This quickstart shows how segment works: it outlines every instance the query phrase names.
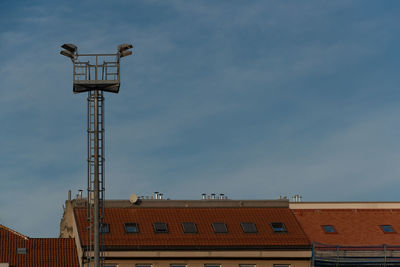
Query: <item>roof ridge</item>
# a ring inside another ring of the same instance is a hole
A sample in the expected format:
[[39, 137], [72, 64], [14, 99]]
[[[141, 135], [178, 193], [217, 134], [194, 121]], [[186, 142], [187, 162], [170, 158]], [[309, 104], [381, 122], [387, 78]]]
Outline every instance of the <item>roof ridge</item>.
[[1, 224], [0, 223], [0, 228], [1, 228], [12, 233], [13, 234], [18, 236], [26, 240], [29, 240], [29, 237], [26, 236], [7, 227]]

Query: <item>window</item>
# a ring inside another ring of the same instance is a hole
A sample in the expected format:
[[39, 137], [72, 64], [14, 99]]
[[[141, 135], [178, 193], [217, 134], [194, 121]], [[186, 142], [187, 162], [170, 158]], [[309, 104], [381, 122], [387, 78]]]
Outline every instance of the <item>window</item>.
[[221, 264], [204, 264], [204, 267], [221, 267]]
[[27, 252], [26, 248], [17, 248], [16, 253], [19, 254], [26, 254]]
[[256, 267], [256, 265], [254, 264], [239, 264], [239, 267]]
[[109, 227], [110, 226], [106, 223], [102, 223], [104, 224], [101, 224], [100, 229], [101, 233], [108, 233], [110, 232]]
[[186, 267], [186, 264], [171, 264], [170, 267]]
[[333, 225], [322, 225], [322, 227], [326, 234], [327, 233], [337, 233], [336, 230]]
[[195, 223], [191, 222], [184, 222], [183, 221], [182, 226], [184, 233], [197, 233], [197, 228]]
[[273, 267], [290, 267], [290, 264], [274, 264]]
[[217, 222], [218, 223], [212, 223], [213, 228], [215, 233], [228, 233], [227, 227], [226, 227], [225, 223], [221, 223]]
[[124, 224], [125, 232], [128, 233], [139, 233], [139, 228], [137, 223], [126, 223]]
[[136, 264], [136, 267], [152, 267], [152, 265], [150, 264]]
[[381, 228], [384, 233], [395, 233], [394, 229], [393, 229], [392, 225], [380, 225]]
[[153, 223], [153, 225], [155, 233], [168, 233], [168, 227], [166, 223], [160, 222], [155, 222], [157, 223]]
[[282, 233], [287, 232], [285, 226], [282, 222], [274, 222], [270, 223], [270, 224], [272, 228], [275, 233]]
[[258, 232], [255, 224], [251, 222], [242, 222], [241, 225], [242, 229], [244, 233], [256, 233]]
[[103, 265], [103, 267], [117, 267], [117, 265], [111, 264], [112, 265], [108, 264], [107, 265]]

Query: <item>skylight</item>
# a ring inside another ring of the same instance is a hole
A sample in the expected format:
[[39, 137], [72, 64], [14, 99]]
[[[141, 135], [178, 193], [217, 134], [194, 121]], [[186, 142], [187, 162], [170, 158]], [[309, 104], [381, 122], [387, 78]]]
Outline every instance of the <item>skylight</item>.
[[287, 232], [285, 227], [284, 223], [280, 222], [274, 222], [270, 223], [270, 224], [272, 228], [275, 233], [282, 233]]
[[162, 222], [157, 222], [153, 223], [153, 225], [155, 233], [168, 233], [168, 225], [166, 223]]
[[395, 233], [394, 229], [393, 229], [392, 225], [380, 225], [380, 226], [384, 233]]
[[106, 223], [104, 223], [100, 225], [100, 229], [101, 233], [108, 233], [110, 232], [109, 227], [110, 226]]
[[128, 233], [139, 233], [139, 228], [137, 223], [126, 223], [124, 224], [125, 232]]
[[258, 232], [255, 224], [251, 222], [241, 222], [241, 226], [244, 233], [256, 233]]
[[322, 225], [322, 227], [326, 234], [327, 233], [337, 233], [336, 230], [333, 225]]
[[184, 233], [197, 233], [197, 228], [195, 223], [191, 222], [184, 222], [183, 221], [182, 226]]
[[212, 224], [213, 228], [215, 233], [228, 233], [228, 231], [225, 223], [217, 222], [213, 223]]
[[17, 248], [16, 253], [19, 254], [26, 254], [27, 252], [26, 248]]

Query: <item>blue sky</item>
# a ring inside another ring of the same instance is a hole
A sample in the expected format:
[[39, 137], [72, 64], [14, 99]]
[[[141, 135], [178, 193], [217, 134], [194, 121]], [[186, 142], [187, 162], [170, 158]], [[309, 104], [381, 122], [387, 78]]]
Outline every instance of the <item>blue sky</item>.
[[106, 94], [106, 198], [127, 199], [130, 194], [149, 195], [158, 190], [170, 199], [200, 199], [202, 193], [224, 193], [233, 199], [277, 199], [281, 195], [301, 194], [304, 201], [398, 201], [400, 182], [400, 108], [399, 71], [400, 1], [205, 1], [84, 0], [76, 1], [5, 1], [0, 1], [0, 124], [0, 223], [32, 237], [54, 237], [58, 235], [62, 209], [68, 190], [86, 189], [86, 96], [72, 94], [72, 63], [59, 53], [62, 43], [75, 43], [81, 53], [114, 52], [119, 43], [133, 43], [135, 55], [122, 59], [121, 89], [118, 95]]

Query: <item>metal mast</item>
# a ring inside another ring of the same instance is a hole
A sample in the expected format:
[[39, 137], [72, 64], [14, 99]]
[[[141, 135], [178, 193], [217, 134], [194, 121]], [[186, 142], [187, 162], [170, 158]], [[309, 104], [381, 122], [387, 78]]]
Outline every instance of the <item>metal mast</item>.
[[115, 54], [78, 54], [76, 45], [71, 44], [63, 44], [61, 54], [70, 58], [73, 63], [73, 93], [88, 92], [87, 122], [88, 144], [87, 150], [88, 156], [87, 193], [88, 191], [87, 204], [87, 217], [88, 221], [87, 234], [87, 241], [84, 249], [83, 262], [87, 266], [99, 267], [103, 266], [103, 241], [102, 234], [105, 229], [104, 219], [104, 195], [105, 191], [104, 178], [104, 103], [103, 92], [107, 92], [118, 93], [120, 85], [120, 58], [133, 54], [129, 50], [133, 46], [129, 44], [123, 44], [118, 46], [118, 52]]

